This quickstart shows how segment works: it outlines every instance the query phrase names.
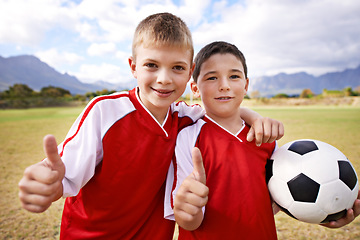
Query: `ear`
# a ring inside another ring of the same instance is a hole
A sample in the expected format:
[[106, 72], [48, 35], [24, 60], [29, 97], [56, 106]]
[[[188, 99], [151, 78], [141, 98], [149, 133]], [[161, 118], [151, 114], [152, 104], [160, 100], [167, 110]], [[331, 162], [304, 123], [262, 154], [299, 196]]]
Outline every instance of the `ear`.
[[245, 91], [245, 96], [247, 94], [249, 83], [249, 78], [246, 78]]
[[128, 59], [129, 64], [132, 74], [134, 77], [135, 78], [137, 78], [136, 65], [136, 63], [133, 57], [131, 55]]
[[190, 80], [192, 75], [195, 68], [195, 63], [192, 63], [191, 69], [189, 75], [189, 80]]
[[195, 98], [199, 98], [201, 97], [199, 89], [196, 83], [192, 80], [190, 83], [190, 87], [193, 93]]

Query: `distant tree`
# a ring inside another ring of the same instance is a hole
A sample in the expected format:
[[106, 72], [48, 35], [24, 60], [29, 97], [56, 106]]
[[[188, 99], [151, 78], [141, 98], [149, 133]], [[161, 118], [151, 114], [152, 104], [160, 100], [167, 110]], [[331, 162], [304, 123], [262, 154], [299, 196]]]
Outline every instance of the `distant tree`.
[[289, 98], [289, 95], [288, 95], [284, 93], [278, 93], [280, 94], [276, 94], [273, 98]]
[[257, 99], [261, 97], [259, 96], [261, 96], [259, 91], [255, 90], [256, 91], [252, 91], [250, 95], [251, 98], [256, 98]]
[[325, 97], [343, 97], [345, 96], [345, 92], [341, 90], [331, 90], [323, 89], [322, 96]]
[[95, 97], [98, 96], [95, 92], [89, 92], [85, 93], [85, 95], [86, 99], [90, 100]]
[[104, 89], [100, 91], [96, 91], [97, 96], [104, 95], [112, 94], [113, 93], [117, 91], [113, 90]]
[[311, 98], [315, 95], [314, 94], [311, 90], [312, 89], [304, 89], [300, 95], [300, 98]]
[[354, 90], [357, 94], [359, 97], [360, 93], [360, 86], [357, 86]]
[[357, 96], [358, 94], [354, 91], [353, 91], [351, 87], [348, 87], [343, 90], [346, 97], [347, 96]]
[[9, 89], [4, 91], [1, 95], [1, 96], [3, 99], [10, 98], [22, 98], [31, 97], [34, 93], [33, 89], [24, 84], [14, 84], [14, 85], [9, 87]]
[[71, 95], [69, 91], [59, 87], [48, 86], [41, 89], [40, 94], [41, 96], [46, 97], [63, 97], [69, 95]]
[[85, 95], [85, 97], [89, 100], [90, 100], [95, 97], [98, 96], [111, 94], [117, 91], [113, 90], [104, 89], [100, 91], [99, 90], [95, 92], [87, 92]]
[[73, 98], [73, 100], [80, 101], [86, 101], [86, 96], [80, 94], [76, 94]]

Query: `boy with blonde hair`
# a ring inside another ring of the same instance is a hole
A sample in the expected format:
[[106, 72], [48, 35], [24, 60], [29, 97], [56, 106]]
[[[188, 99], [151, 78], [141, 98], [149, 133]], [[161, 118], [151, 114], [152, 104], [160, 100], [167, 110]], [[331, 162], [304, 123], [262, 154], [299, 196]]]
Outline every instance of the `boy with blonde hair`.
[[[174, 223], [163, 218], [163, 204], [166, 174], [173, 155], [176, 138], [178, 131], [203, 116], [204, 112], [199, 106], [188, 107], [184, 102], [174, 103], [183, 93], [193, 71], [193, 46], [190, 31], [181, 19], [169, 13], [161, 13], [152, 15], [141, 21], [136, 29], [133, 42], [132, 56], [128, 59], [133, 76], [138, 80], [138, 87], [132, 90], [95, 98], [88, 104], [72, 126], [64, 141], [58, 147], [53, 136], [45, 136], [44, 147], [47, 158], [41, 162], [27, 168], [19, 185], [20, 191], [19, 196], [24, 208], [33, 212], [43, 212], [55, 201], [62, 196], [66, 198], [62, 219], [60, 239], [87, 238], [110, 239], [172, 239]], [[258, 114], [248, 111], [249, 121], [259, 123]], [[282, 127], [278, 122], [269, 120], [271, 124]], [[262, 119], [260, 119], [260, 130], [262, 134]], [[271, 138], [276, 133], [271, 133], [267, 138]]]

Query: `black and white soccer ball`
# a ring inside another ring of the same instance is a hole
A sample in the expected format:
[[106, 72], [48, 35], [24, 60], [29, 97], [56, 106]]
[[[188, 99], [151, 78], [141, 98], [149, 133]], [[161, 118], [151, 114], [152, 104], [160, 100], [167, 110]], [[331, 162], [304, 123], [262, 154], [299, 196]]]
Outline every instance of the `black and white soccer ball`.
[[268, 186], [271, 196], [276, 204], [286, 213], [290, 216], [301, 221], [311, 223], [324, 223], [337, 220], [345, 215], [348, 209], [352, 208], [353, 204], [357, 197], [359, 189], [358, 179], [355, 170], [350, 162], [344, 154], [335, 147], [321, 141], [309, 139], [303, 139], [290, 142], [277, 149], [273, 154], [267, 165], [267, 176]]

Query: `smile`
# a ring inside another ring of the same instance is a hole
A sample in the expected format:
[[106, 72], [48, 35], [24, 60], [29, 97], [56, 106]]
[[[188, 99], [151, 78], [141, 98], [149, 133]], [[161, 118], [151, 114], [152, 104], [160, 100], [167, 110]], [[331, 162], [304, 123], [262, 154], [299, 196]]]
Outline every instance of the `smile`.
[[218, 100], [229, 100], [234, 98], [232, 97], [219, 97], [214, 99]]
[[166, 97], [170, 95], [175, 91], [173, 90], [169, 90], [157, 89], [151, 88], [158, 96], [162, 97]]

